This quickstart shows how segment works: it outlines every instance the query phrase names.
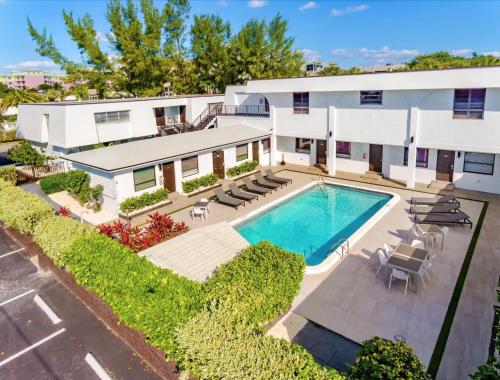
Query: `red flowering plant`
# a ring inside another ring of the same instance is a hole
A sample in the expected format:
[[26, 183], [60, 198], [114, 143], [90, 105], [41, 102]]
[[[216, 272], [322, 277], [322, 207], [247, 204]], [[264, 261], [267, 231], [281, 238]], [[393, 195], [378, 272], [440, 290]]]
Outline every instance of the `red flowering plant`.
[[172, 238], [185, 232], [189, 229], [184, 222], [177, 223], [173, 221], [171, 217], [167, 215], [162, 215], [157, 212], [149, 215], [149, 222], [146, 227], [142, 228], [136, 227], [132, 227], [130, 224], [117, 221], [111, 224], [102, 224], [97, 227], [99, 232], [127, 246], [136, 252], [138, 252]]
[[71, 216], [71, 212], [69, 208], [62, 206], [59, 209], [58, 215], [64, 217], [69, 217]]

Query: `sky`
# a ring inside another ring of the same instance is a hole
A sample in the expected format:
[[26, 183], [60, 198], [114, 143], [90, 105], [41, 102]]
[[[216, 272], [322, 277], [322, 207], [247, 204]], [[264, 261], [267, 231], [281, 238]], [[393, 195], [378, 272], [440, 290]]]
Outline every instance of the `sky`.
[[[295, 38], [294, 48], [303, 51], [306, 61], [319, 60], [323, 62], [336, 62], [342, 67], [365, 67], [409, 61], [416, 55], [442, 50], [447, 50], [459, 55], [469, 56], [473, 53], [500, 55], [500, 1], [393, 1], [261, 0], [191, 0], [190, 24], [194, 15], [214, 13], [231, 22], [233, 32], [237, 32], [244, 23], [252, 18], [269, 20], [279, 12], [289, 21], [289, 35]], [[63, 54], [77, 61], [81, 60], [77, 47], [67, 34], [62, 17], [62, 10], [72, 11], [75, 16], [82, 16], [87, 12], [93, 17], [102, 45], [111, 53], [106, 36], [110, 31], [105, 16], [106, 0], [0, 0], [0, 73], [33, 69], [52, 71], [61, 70], [53, 63], [36, 53], [36, 46], [27, 31], [27, 17], [40, 30], [46, 29], [53, 37]], [[156, 1], [160, 6], [164, 1]]]

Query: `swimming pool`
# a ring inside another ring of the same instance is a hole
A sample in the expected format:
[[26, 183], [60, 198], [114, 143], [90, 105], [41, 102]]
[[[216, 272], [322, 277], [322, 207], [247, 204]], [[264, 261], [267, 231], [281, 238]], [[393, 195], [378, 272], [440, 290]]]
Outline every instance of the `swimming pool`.
[[253, 244], [263, 240], [267, 240], [286, 249], [304, 256], [308, 266], [320, 264], [330, 253], [332, 245], [342, 239], [347, 239], [354, 233], [378, 211], [391, 200], [392, 195], [383, 193], [368, 191], [350, 187], [330, 184], [316, 184], [309, 189], [302, 192], [290, 199], [236, 226], [235, 229], [248, 241]]

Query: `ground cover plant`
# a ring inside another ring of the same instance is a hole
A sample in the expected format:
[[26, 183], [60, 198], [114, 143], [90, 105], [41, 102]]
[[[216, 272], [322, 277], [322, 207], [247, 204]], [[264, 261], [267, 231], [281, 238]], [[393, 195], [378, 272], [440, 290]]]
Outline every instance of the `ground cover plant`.
[[256, 169], [256, 168], [259, 164], [259, 162], [257, 161], [246, 161], [246, 162], [228, 169], [226, 172], [227, 176], [232, 178], [244, 173], [250, 172]]
[[120, 211], [126, 213], [141, 209], [158, 203], [168, 199], [168, 190], [164, 189], [159, 189], [153, 192], [146, 192], [138, 196], [128, 198], [123, 201], [120, 205]]
[[43, 177], [40, 181], [40, 186], [43, 192], [48, 195], [66, 190], [66, 179], [67, 173], [59, 173]]
[[191, 180], [187, 181], [183, 181], [182, 184], [183, 192], [188, 193], [192, 192], [200, 188], [200, 187], [204, 187], [211, 186], [217, 183], [218, 179], [218, 177], [214, 174], [210, 174]]
[[17, 175], [16, 170], [14, 166], [6, 166], [4, 167], [0, 167], [0, 178], [13, 185], [15, 185], [17, 181]]
[[100, 233], [109, 237], [128, 247], [134, 251], [139, 252], [147, 248], [151, 247], [188, 231], [188, 228], [184, 222], [177, 223], [173, 221], [171, 217], [167, 215], [162, 215], [156, 212], [147, 216], [149, 217], [146, 227], [132, 227], [131, 224], [116, 221], [111, 224], [102, 224], [97, 227]]
[[11, 142], [16, 140], [16, 130], [8, 130], [10, 131], [6, 131], [0, 132], [0, 143], [5, 142]]

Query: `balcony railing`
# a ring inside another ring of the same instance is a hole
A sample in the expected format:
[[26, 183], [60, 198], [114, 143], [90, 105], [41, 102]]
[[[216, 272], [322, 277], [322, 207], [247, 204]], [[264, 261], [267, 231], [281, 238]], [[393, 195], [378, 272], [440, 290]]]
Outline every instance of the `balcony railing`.
[[265, 117], [269, 117], [270, 113], [269, 112], [269, 108], [265, 105], [217, 105], [217, 115], [222, 116], [246, 116]]

